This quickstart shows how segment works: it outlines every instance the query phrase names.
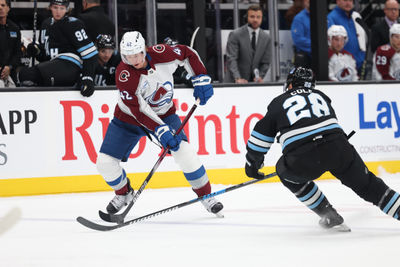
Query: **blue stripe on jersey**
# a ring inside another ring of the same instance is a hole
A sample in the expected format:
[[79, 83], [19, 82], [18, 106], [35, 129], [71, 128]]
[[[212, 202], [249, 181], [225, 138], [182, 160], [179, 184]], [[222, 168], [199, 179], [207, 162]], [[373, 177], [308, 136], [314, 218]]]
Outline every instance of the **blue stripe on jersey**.
[[78, 66], [80, 68], [82, 68], [82, 64], [77, 60], [74, 58], [67, 56], [63, 55], [56, 58], [67, 60], [72, 62]]
[[383, 212], [387, 213], [386, 214], [388, 213], [390, 209], [398, 198], [399, 196], [398, 192], [397, 194], [396, 192], [391, 199], [387, 204], [383, 210]]
[[247, 145], [249, 148], [253, 150], [258, 152], [267, 153], [269, 150], [269, 148], [265, 148], [263, 147], [257, 146], [250, 142], [248, 142]]
[[251, 134], [252, 135], [264, 141], [272, 143], [274, 142], [274, 137], [270, 137], [259, 133], [254, 130], [253, 130]]
[[293, 142], [294, 142], [309, 136], [323, 131], [332, 129], [337, 128], [342, 128], [337, 124], [336, 123], [331, 125], [319, 128], [309, 132], [295, 136], [286, 140], [285, 141], [282, 145], [282, 149], [283, 151], [285, 147]]
[[97, 54], [98, 54], [98, 51], [96, 50], [91, 53], [81, 58], [83, 59], [87, 59], [92, 57]]
[[315, 194], [315, 193], [318, 189], [317, 185], [314, 185], [313, 189], [307, 194], [305, 196], [298, 198], [299, 200], [303, 202], [307, 200]]
[[77, 51], [80, 53], [85, 50], [94, 46], [94, 43], [92, 42], [78, 49]]
[[184, 175], [188, 181], [195, 180], [201, 178], [206, 172], [204, 166], [202, 165], [199, 169], [193, 172], [189, 173], [184, 173]]
[[108, 182], [106, 183], [111, 186], [115, 186], [117, 185], [126, 178], [126, 174], [124, 169], [122, 170], [123, 172], [119, 177], [112, 181]]

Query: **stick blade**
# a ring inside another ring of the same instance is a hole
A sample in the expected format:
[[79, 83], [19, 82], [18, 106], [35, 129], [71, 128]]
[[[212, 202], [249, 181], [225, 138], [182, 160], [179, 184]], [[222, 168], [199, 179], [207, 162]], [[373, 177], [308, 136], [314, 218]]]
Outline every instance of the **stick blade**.
[[84, 226], [93, 230], [102, 231], [109, 231], [117, 228], [119, 227], [113, 226], [103, 225], [95, 223], [80, 216], [76, 218], [77, 222]]
[[22, 212], [20, 208], [19, 207], [15, 207], [9, 211], [1, 220], [0, 218], [0, 235], [1, 235], [10, 229], [19, 222], [20, 219], [22, 215]]
[[125, 209], [122, 213], [118, 214], [112, 214], [106, 213], [100, 210], [99, 211], [99, 217], [103, 220], [107, 222], [115, 223], [120, 224], [124, 223], [124, 220], [126, 216], [132, 207], [134, 203], [133, 200]]

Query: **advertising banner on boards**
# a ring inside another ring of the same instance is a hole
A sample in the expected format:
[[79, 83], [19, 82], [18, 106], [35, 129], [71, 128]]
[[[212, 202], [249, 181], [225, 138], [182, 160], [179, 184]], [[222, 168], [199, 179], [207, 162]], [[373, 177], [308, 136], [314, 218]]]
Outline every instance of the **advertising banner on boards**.
[[[0, 179], [68, 176], [81, 175], [98, 175], [95, 164], [98, 152], [109, 122], [112, 118], [118, 95], [118, 90], [98, 90], [91, 98], [84, 98], [76, 91], [24, 92], [0, 92]], [[187, 136], [196, 149], [202, 161], [207, 169], [220, 169], [243, 168], [246, 142], [254, 125], [266, 112], [269, 102], [283, 91], [281, 86], [215, 87], [215, 94], [205, 106], [199, 106], [193, 115], [185, 129]], [[331, 98], [341, 126], [347, 134], [352, 130], [358, 132], [350, 140], [365, 161], [400, 161], [400, 94], [394, 84], [344, 84], [317, 86]], [[144, 137], [133, 151], [128, 162], [122, 164], [127, 172], [148, 172], [154, 164], [161, 149]], [[191, 89], [175, 89], [174, 99], [178, 114], [182, 119], [194, 103]], [[279, 157], [281, 149], [279, 144], [274, 144], [265, 161], [265, 166], [273, 166]], [[159, 171], [175, 171], [179, 170], [172, 157], [168, 156], [160, 166]]]

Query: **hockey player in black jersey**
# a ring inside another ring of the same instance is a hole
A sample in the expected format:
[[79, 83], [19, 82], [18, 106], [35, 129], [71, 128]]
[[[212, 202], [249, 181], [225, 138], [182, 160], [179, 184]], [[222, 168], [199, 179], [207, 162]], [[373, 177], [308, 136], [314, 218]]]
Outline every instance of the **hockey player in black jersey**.
[[29, 56], [35, 56], [41, 63], [33, 67], [20, 69], [19, 78], [21, 86], [72, 86], [77, 84], [80, 89], [83, 96], [91, 96], [94, 91], [94, 75], [98, 52], [93, 42], [87, 35], [82, 21], [67, 15], [67, 9], [69, 4], [69, 0], [50, 0], [51, 17], [43, 21], [40, 32], [39, 44], [29, 44], [27, 49]]
[[321, 217], [319, 224], [325, 228], [336, 228], [342, 231], [350, 231], [343, 219], [332, 206], [323, 193], [313, 181], [319, 177], [328, 170], [345, 185], [349, 187], [363, 199], [376, 205], [385, 213], [399, 220], [400, 200], [399, 194], [387, 186], [383, 181], [368, 170], [363, 161], [353, 146], [348, 142], [347, 137], [338, 123], [334, 110], [331, 105], [331, 100], [321, 91], [314, 89], [315, 83], [312, 70], [301, 67], [296, 67], [289, 73], [285, 86], [285, 92], [276, 98], [269, 104], [267, 113], [255, 126], [247, 143], [247, 149], [245, 170], [247, 176], [258, 179], [264, 177], [258, 170], [263, 166], [264, 156], [268, 151], [276, 138], [282, 146], [283, 154], [276, 164], [277, 173], [282, 183], [302, 202], [309, 208]]
[[98, 50], [99, 55], [98, 56], [98, 61], [96, 65], [95, 74], [95, 85], [100, 86], [104, 86], [115, 85], [115, 72], [116, 68], [121, 61], [121, 57], [119, 53], [115, 49], [115, 44], [111, 35], [100, 34], [96, 39], [95, 44]]

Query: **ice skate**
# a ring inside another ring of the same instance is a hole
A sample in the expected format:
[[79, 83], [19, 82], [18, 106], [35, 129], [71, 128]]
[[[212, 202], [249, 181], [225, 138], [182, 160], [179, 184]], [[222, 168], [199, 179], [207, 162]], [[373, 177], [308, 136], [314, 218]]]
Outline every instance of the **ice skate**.
[[209, 212], [214, 214], [218, 217], [223, 218], [224, 216], [221, 211], [223, 208], [223, 204], [215, 199], [216, 198], [213, 197], [202, 200], [201, 201], [201, 202], [207, 210]]
[[130, 185], [130, 182], [128, 178], [128, 182], [127, 184], [128, 188], [128, 192], [122, 195], [120, 195], [116, 194], [112, 200], [110, 202], [106, 208], [107, 212], [110, 214], [114, 214], [118, 212], [125, 206], [132, 202], [134, 194], [134, 191]]
[[344, 225], [344, 220], [342, 216], [338, 214], [336, 210], [332, 207], [329, 207], [327, 212], [322, 216], [319, 222], [319, 224], [322, 228], [326, 229], [330, 229], [341, 232], [350, 232], [351, 230], [345, 223]]

